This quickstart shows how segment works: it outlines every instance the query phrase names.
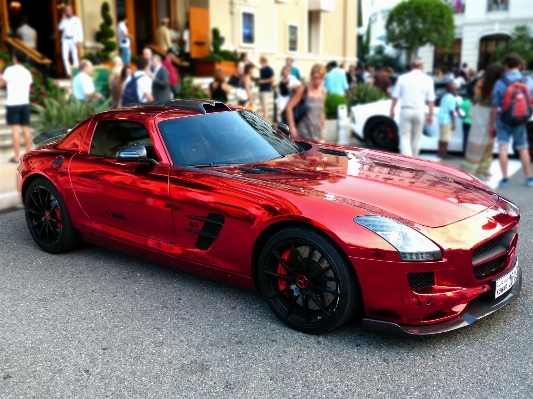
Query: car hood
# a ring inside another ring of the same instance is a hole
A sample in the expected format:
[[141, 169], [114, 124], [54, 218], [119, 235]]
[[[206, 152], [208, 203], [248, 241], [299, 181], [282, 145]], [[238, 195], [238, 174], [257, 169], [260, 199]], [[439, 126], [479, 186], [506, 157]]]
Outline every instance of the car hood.
[[439, 227], [465, 219], [489, 208], [497, 201], [498, 197], [489, 187], [483, 185], [464, 172], [448, 166], [429, 161], [363, 149], [321, 145], [317, 144], [300, 154], [266, 162], [227, 168], [216, 168], [221, 172], [229, 174], [283, 191], [322, 197], [326, 200], [355, 206], [372, 214], [386, 216], [409, 224], [413, 223], [429, 227]]

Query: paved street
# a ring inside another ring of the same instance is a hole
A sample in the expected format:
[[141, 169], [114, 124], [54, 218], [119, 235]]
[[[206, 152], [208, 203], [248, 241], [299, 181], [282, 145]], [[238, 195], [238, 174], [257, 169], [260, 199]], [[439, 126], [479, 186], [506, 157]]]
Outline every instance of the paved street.
[[25, 226], [23, 210], [0, 215], [0, 361], [0, 398], [54, 397], [73, 398], [123, 397], [128, 398], [210, 398], [221, 397], [272, 398], [349, 398], [414, 398], [530, 398], [533, 391], [533, 361], [530, 348], [533, 341], [533, 299], [532, 295], [533, 211], [530, 189], [523, 188], [520, 172], [514, 177], [509, 197], [517, 198], [522, 207], [521, 237], [518, 252], [524, 272], [523, 297], [502, 310], [465, 329], [436, 337], [407, 339], [375, 335], [361, 330], [357, 321], [334, 333], [322, 336], [309, 336], [288, 329], [273, 316], [257, 294], [104, 249], [88, 246], [74, 252], [57, 256], [45, 254], [33, 242]]

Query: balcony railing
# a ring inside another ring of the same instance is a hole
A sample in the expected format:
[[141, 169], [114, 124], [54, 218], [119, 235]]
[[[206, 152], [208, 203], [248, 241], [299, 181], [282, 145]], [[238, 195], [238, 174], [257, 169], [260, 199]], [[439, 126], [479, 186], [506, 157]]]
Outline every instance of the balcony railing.
[[509, 8], [509, 1], [511, 0], [487, 0], [487, 10], [490, 11], [507, 11]]
[[444, 0], [452, 9], [453, 12], [457, 14], [464, 13], [466, 0]]

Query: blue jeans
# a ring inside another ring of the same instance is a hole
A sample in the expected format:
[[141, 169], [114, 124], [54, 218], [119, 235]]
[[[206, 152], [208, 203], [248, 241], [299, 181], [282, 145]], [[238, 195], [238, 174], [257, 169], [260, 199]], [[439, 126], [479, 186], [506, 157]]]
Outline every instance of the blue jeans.
[[130, 47], [120, 47], [120, 51], [122, 58], [123, 62], [125, 65], [129, 65], [131, 58], [131, 51]]

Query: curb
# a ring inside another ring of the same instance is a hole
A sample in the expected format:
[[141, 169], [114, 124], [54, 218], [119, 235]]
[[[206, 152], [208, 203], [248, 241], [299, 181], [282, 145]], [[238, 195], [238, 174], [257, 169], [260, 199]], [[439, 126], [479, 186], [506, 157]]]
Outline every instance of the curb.
[[0, 211], [5, 210], [11, 208], [18, 207], [22, 206], [21, 201], [19, 195], [17, 191], [11, 191], [13, 192], [4, 193], [0, 194]]

